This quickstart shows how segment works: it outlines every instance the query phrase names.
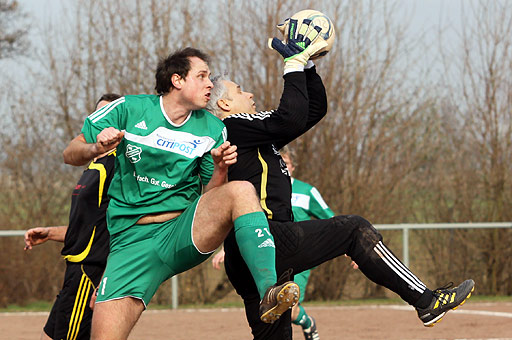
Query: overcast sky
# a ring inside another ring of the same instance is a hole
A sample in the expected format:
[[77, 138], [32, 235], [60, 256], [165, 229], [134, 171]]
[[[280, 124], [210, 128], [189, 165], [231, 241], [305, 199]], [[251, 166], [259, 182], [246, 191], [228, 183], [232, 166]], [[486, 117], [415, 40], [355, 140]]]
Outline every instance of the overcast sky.
[[[461, 4], [461, 0], [398, 0], [398, 9], [404, 13], [397, 13], [398, 18], [403, 17], [406, 13], [406, 18], [410, 19], [409, 33], [414, 40], [420, 37], [420, 32], [426, 32], [422, 39], [422, 44], [427, 47], [422, 55], [423, 63], [430, 69], [436, 68], [436, 59], [438, 55], [439, 40], [438, 33], [441, 27], [444, 32], [443, 44], [453, 46], [457, 38], [455, 32], [459, 29], [461, 18], [460, 14]], [[31, 22], [33, 45], [37, 47], [39, 38], [38, 33], [45, 24], [50, 22], [54, 24], [58, 22], [59, 18], [62, 13], [62, 7], [72, 1], [58, 0], [18, 0], [21, 6], [32, 18]], [[17, 61], [3, 61], [3, 65], [9, 65], [8, 67], [2, 67], [7, 75], [16, 67], [9, 66]], [[466, 4], [475, 0], [465, 0]], [[352, 0], [355, 1], [366, 1], [364, 0]], [[239, 0], [242, 1], [251, 1], [249, 0]]]
[[[460, 22], [460, 16], [461, 0], [398, 0], [399, 7], [408, 13], [412, 13], [411, 30], [415, 33], [424, 29], [429, 30], [435, 35], [438, 27], [457, 26]], [[63, 5], [67, 2], [63, 0], [18, 0], [21, 5], [34, 17], [34, 24], [37, 25], [47, 20], [58, 20], [59, 12]], [[356, 2], [361, 0], [352, 0]]]

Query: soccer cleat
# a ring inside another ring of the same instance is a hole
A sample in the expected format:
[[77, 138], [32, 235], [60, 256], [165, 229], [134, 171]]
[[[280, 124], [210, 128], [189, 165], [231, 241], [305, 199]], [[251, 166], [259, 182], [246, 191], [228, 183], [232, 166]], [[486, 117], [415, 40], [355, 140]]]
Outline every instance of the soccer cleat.
[[260, 319], [266, 323], [274, 323], [285, 312], [293, 307], [298, 302], [300, 295], [300, 290], [298, 285], [292, 281], [288, 281], [281, 285], [274, 285], [268, 288], [260, 304]]
[[303, 329], [303, 333], [305, 338], [305, 340], [319, 340], [320, 338], [316, 327], [316, 323], [313, 317], [309, 316], [309, 317], [311, 321], [311, 325], [309, 328], [305, 329]]
[[451, 283], [443, 287], [437, 289], [433, 291], [434, 296], [432, 301], [428, 307], [424, 309], [416, 307], [416, 310], [420, 319], [426, 327], [432, 327], [443, 318], [447, 311], [456, 309], [463, 304], [471, 295], [474, 290], [475, 282], [470, 279], [465, 281], [455, 288], [449, 289], [454, 283]]

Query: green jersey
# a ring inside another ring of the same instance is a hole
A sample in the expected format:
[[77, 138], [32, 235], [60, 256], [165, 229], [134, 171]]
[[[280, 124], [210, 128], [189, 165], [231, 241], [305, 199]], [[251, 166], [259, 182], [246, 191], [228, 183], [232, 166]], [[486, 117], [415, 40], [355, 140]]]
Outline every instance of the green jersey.
[[210, 151], [223, 143], [227, 139], [225, 127], [221, 120], [204, 110], [192, 111], [183, 123], [179, 125], [173, 123], [168, 117], [164, 109], [161, 96], [151, 95], [130, 95], [118, 99], [91, 114], [85, 121], [82, 131], [88, 143], [95, 143], [97, 135], [105, 128], [112, 127], [125, 132], [124, 138], [117, 147], [116, 168], [108, 193], [111, 198], [107, 213], [107, 223], [111, 235], [122, 231], [131, 226], [143, 215], [186, 209], [200, 194], [203, 186], [208, 183], [213, 173], [214, 164]]
[[334, 215], [333, 211], [329, 208], [316, 188], [309, 184], [296, 179], [292, 177], [292, 209], [294, 217], [294, 221], [302, 221], [309, 220], [313, 217], [320, 219], [325, 219], [333, 217]]

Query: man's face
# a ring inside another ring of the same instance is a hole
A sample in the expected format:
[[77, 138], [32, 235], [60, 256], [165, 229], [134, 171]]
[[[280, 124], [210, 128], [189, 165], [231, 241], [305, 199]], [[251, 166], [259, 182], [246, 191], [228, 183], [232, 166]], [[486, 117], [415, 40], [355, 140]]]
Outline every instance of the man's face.
[[196, 57], [190, 57], [190, 64], [191, 67], [186, 77], [181, 81], [182, 89], [182, 94], [185, 105], [189, 106], [193, 110], [205, 108], [210, 98], [210, 92], [213, 86], [213, 85], [209, 77], [210, 75], [210, 71], [207, 63]]
[[254, 95], [249, 92], [244, 92], [239, 85], [231, 81], [225, 80], [223, 82], [227, 90], [227, 98], [221, 99], [227, 102], [229, 107], [229, 111], [228, 115], [239, 113], [243, 113], [256, 114], [256, 108], [255, 103], [253, 99]]
[[281, 156], [285, 163], [288, 169], [290, 175], [291, 177], [294, 169], [294, 167], [292, 161], [289, 155], [290, 154], [285, 153], [283, 154], [281, 154]]

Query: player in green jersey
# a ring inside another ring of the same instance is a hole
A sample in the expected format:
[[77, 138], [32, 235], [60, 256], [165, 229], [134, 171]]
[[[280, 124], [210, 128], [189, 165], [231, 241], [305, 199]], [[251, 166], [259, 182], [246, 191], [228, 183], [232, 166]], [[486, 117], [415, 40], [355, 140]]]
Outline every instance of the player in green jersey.
[[104, 276], [100, 285], [93, 318], [92, 339], [126, 339], [144, 309], [162, 282], [205, 261], [223, 241], [233, 227], [237, 242], [254, 278], [262, 301], [260, 307], [262, 321], [272, 322], [298, 301], [299, 286], [290, 281], [277, 286], [276, 281], [274, 240], [252, 184], [244, 181], [227, 182], [228, 167], [237, 161], [236, 147], [226, 141], [225, 126], [220, 120], [205, 110], [213, 85], [209, 78], [208, 56], [196, 49], [185, 48], [160, 61], [156, 71], [156, 95], [138, 95], [122, 97], [90, 115], [84, 123], [81, 134], [71, 141], [63, 154], [66, 164], [81, 165], [108, 149], [117, 148], [116, 169], [108, 194], [111, 198], [107, 213], [107, 222], [110, 235], [110, 252]]

